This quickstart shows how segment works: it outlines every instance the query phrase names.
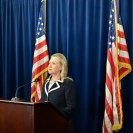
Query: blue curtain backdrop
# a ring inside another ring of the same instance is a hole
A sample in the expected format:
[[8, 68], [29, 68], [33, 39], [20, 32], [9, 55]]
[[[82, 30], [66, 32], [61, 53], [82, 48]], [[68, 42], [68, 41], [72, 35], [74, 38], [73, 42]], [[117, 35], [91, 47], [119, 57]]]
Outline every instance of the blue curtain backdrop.
[[[77, 109], [74, 118], [74, 124], [76, 128], [76, 133], [101, 133], [102, 129], [102, 123], [104, 111], [105, 82], [106, 57], [107, 51], [108, 24], [110, 4], [110, 0], [47, 0], [47, 28], [46, 35], [50, 55], [56, 52], [61, 52], [67, 57], [69, 65], [69, 76], [73, 78], [76, 84], [77, 100]], [[31, 78], [32, 65], [35, 42], [35, 37], [37, 25], [37, 21], [41, 2], [41, 0], [0, 0], [0, 75], [0, 98], [10, 99], [14, 96], [16, 88], [21, 85], [30, 82]], [[133, 87], [133, 72], [123, 79], [122, 83], [123, 113], [124, 111], [123, 129], [118, 133], [132, 133], [133, 131]], [[120, 10], [124, 28], [132, 67], [133, 65], [133, 51], [132, 53], [133, 45], [133, 1], [120, 0]], [[19, 97], [28, 101], [30, 100], [30, 85], [19, 90]]]

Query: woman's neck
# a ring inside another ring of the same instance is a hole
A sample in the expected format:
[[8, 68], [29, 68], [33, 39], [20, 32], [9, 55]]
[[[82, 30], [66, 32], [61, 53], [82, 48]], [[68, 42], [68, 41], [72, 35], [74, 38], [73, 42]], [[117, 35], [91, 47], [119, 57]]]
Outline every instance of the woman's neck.
[[52, 75], [51, 80], [52, 81], [56, 81], [60, 79], [60, 75]]

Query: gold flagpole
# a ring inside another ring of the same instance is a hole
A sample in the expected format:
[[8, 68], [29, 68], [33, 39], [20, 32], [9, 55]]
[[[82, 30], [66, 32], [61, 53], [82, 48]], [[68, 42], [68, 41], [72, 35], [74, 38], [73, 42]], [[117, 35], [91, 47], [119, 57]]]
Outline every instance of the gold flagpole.
[[[42, 1], [44, 2], [44, 31], [45, 33], [46, 34], [46, 0]], [[46, 79], [47, 75], [47, 70], [42, 76], [43, 83], [42, 81], [43, 84], [45, 79]], [[47, 36], [45, 35], [45, 37]]]
[[46, 34], [46, 0], [44, 0], [44, 30]]
[[119, 107], [120, 105], [120, 123], [117, 125], [113, 125], [112, 129], [114, 129], [112, 130], [118, 132], [118, 130], [122, 128], [122, 120], [123, 116], [122, 107], [122, 103], [120, 91], [120, 85], [119, 70], [119, 66], [118, 53], [119, 55], [118, 50], [118, 22], [117, 18], [118, 20], [117, 8], [116, 4], [117, 0], [112, 1], [114, 2], [114, 10], [115, 24], [116, 39], [116, 62], [117, 76], [116, 74], [117, 78], [117, 82], [118, 88], [117, 86], [118, 96], [120, 104]]

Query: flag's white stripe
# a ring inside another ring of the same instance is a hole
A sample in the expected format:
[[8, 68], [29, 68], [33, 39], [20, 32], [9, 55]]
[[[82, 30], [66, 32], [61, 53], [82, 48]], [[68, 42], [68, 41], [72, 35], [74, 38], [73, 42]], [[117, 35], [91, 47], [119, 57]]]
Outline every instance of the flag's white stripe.
[[40, 66], [45, 63], [49, 60], [48, 55], [46, 56], [37, 62], [33, 65], [33, 69], [32, 72], [34, 72], [34, 70]]
[[38, 81], [37, 83], [37, 89], [36, 87], [37, 91], [37, 92], [39, 100], [41, 99], [41, 89]]
[[105, 133], [104, 128], [104, 122], [102, 128], [102, 133]]
[[125, 46], [126, 45], [126, 41], [125, 38], [118, 37], [118, 43], [119, 43]]
[[118, 30], [122, 32], [124, 32], [123, 27], [122, 25], [118, 23]]
[[42, 35], [42, 36], [36, 39], [36, 44], [34, 45], [38, 45], [37, 44], [42, 42], [42, 41], [46, 40], [46, 39], [45, 35]]
[[106, 84], [106, 100], [107, 100], [110, 107], [112, 110], [112, 95], [109, 90]]
[[124, 51], [120, 50], [119, 52], [119, 56], [126, 58], [129, 58], [128, 52], [126, 51]]
[[111, 81], [112, 79], [112, 71], [110, 63], [108, 59], [107, 60], [107, 64], [106, 68], [108, 68], [106, 70], [108, 75]]
[[104, 119], [105, 117], [104, 121], [105, 119], [105, 125], [108, 131], [108, 133], [112, 133], [112, 123], [111, 123], [107, 113], [106, 114], [106, 110], [104, 116], [105, 114]]
[[44, 46], [37, 50], [35, 50], [34, 54], [34, 58], [39, 55], [43, 53], [48, 50], [47, 45], [44, 45]]
[[34, 83], [31, 83], [31, 89], [33, 87]]

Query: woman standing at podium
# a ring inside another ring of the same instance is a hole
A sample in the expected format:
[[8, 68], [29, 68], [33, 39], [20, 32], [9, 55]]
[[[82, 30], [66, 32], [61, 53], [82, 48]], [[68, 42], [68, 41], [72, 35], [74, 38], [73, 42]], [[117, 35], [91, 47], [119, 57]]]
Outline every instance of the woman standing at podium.
[[42, 92], [41, 101], [48, 101], [52, 103], [59, 111], [65, 115], [65, 116], [70, 117], [73, 112], [75, 108], [75, 100], [76, 102], [75, 95], [75, 87], [74, 82], [71, 78], [67, 77], [68, 68], [67, 63], [67, 61], [64, 55], [60, 53], [57, 53], [52, 55], [50, 61], [49, 60], [48, 70], [49, 76], [45, 81]]

